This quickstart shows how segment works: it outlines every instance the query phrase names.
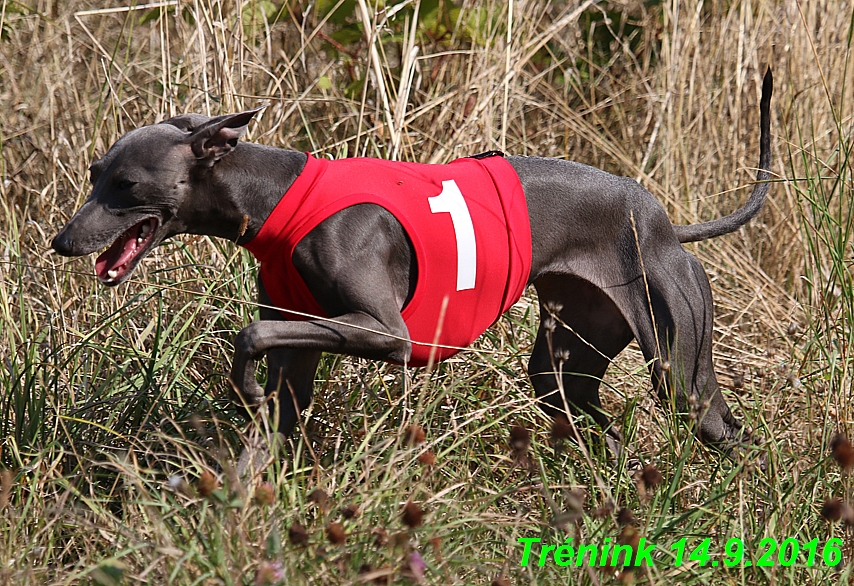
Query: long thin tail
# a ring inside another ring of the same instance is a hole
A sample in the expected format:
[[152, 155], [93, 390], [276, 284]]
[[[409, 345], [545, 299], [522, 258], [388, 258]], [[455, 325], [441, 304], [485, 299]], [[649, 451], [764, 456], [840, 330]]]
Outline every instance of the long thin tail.
[[675, 225], [674, 230], [680, 242], [684, 243], [704, 240], [733, 232], [753, 218], [760, 210], [766, 197], [769, 187], [771, 154], [770, 141], [770, 105], [773, 88], [773, 80], [770, 66], [764, 77], [760, 105], [760, 154], [759, 169], [755, 186], [748, 200], [743, 207], [724, 217], [707, 222], [689, 225]]

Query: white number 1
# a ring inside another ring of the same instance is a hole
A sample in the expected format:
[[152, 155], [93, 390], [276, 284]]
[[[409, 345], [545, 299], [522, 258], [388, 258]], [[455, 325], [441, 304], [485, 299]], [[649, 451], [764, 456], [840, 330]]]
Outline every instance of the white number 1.
[[457, 282], [456, 291], [474, 289], [477, 269], [476, 243], [474, 229], [470, 213], [463, 195], [454, 180], [442, 181], [443, 189], [439, 195], [428, 198], [432, 213], [449, 213], [455, 234], [457, 250]]

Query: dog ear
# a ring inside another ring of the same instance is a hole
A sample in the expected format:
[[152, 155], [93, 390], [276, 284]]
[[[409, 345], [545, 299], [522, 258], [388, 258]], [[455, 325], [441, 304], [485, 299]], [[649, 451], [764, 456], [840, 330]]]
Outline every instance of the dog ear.
[[255, 115], [266, 106], [262, 106], [255, 109], [235, 114], [226, 115], [213, 118], [193, 130], [186, 140], [199, 162], [207, 166], [213, 165], [217, 161], [232, 151], [236, 146], [239, 139], [246, 132], [248, 124]]
[[186, 114], [181, 114], [165, 120], [159, 123], [174, 126], [185, 132], [192, 132], [212, 119], [210, 117], [194, 113], [188, 113]]

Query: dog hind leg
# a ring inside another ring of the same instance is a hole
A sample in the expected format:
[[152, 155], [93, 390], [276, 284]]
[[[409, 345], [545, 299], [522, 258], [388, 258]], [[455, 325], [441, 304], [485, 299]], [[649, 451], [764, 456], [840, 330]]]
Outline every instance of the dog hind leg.
[[[597, 287], [586, 281], [572, 276], [550, 274], [539, 278], [534, 284], [538, 292], [541, 308], [541, 322], [529, 364], [529, 375], [542, 409], [552, 417], [565, 413], [567, 404], [573, 414], [587, 413], [607, 434], [606, 441], [617, 455], [622, 441], [619, 431], [613, 428], [601, 408], [599, 385], [611, 361], [634, 338], [627, 322], [612, 300]], [[563, 393], [561, 398], [555, 368], [560, 368]]]
[[646, 249], [646, 272], [643, 279], [634, 279], [630, 284], [613, 291], [617, 305], [623, 307], [625, 315], [629, 315], [640, 347], [650, 366], [653, 385], [664, 407], [672, 405], [680, 413], [689, 413], [693, 408], [698, 416], [697, 434], [704, 443], [716, 444], [725, 450], [744, 441], [742, 425], [736, 420], [720, 392], [713, 368], [712, 356], [713, 316], [714, 311], [708, 278], [698, 260], [682, 248]]

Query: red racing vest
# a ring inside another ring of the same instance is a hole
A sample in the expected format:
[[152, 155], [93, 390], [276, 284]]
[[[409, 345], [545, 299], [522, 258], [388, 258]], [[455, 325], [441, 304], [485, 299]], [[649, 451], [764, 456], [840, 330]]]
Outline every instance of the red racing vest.
[[337, 212], [354, 205], [368, 203], [384, 207], [399, 221], [413, 244], [417, 266], [417, 279], [412, 298], [402, 311], [412, 344], [411, 366], [425, 366], [429, 361], [446, 359], [473, 342], [520, 298], [527, 284], [532, 262], [531, 232], [525, 197], [518, 177], [512, 166], [501, 156], [458, 159], [444, 166], [358, 158], [331, 161], [310, 156], [303, 170], [264, 223], [257, 235], [244, 246], [259, 260], [262, 283], [272, 302], [289, 321], [311, 319], [286, 312], [290, 310], [327, 318], [291, 261], [296, 246], [313, 228]]

